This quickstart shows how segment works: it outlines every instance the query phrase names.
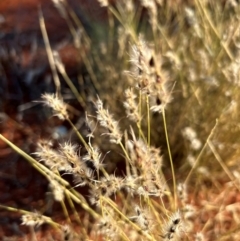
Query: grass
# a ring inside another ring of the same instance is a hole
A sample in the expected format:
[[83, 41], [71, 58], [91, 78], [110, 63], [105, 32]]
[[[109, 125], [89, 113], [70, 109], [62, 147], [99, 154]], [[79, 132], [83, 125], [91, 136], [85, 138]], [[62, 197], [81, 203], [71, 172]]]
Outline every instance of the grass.
[[[119, 1], [114, 5], [105, 2], [109, 18], [109, 29], [105, 25], [106, 37], [98, 38], [96, 31], [95, 42], [87, 34], [66, 2], [58, 2], [58, 9], [65, 11], [76, 48], [80, 51], [77, 30], [81, 29], [82, 35], [81, 44], [91, 51], [82, 57], [92, 81], [95, 91], [86, 96], [72, 84], [58, 55], [51, 49], [44, 23], [44, 16], [40, 15], [40, 23], [56, 87], [56, 94], [46, 93], [42, 96], [42, 102], [51, 108], [54, 115], [69, 123], [79, 139], [80, 146], [70, 141], [61, 143], [55, 149], [45, 141], [39, 141], [37, 151], [32, 155], [24, 152], [0, 134], [0, 138], [21, 155], [49, 181], [49, 187], [55, 202], [60, 204], [66, 221], [64, 225], [43, 214], [1, 205], [0, 208], [22, 214], [22, 223], [32, 228], [47, 223], [60, 234], [62, 240], [205, 240], [239, 240], [239, 166], [238, 162], [239, 150], [239, 43], [240, 31], [238, 22], [240, 11], [236, 1], [219, 2], [194, 0], [191, 5], [183, 3], [176, 5], [170, 1], [149, 1], [138, 3]], [[88, 134], [81, 133], [71, 118], [72, 109], [61, 96], [61, 86], [58, 75], [61, 75], [85, 111], [86, 124], [88, 128]], [[88, 195], [82, 195], [79, 187], [87, 187]], [[69, 175], [74, 179], [73, 183], [66, 181], [65, 175]]]

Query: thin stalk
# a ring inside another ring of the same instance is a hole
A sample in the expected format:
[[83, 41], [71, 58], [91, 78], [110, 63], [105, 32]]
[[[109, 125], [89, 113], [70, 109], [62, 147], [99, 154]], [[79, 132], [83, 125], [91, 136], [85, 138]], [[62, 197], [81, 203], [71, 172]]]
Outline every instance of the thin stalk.
[[[208, 140], [208, 144], [217, 161], [218, 161], [220, 165], [231, 181], [234, 183], [234, 179], [235, 179], [233, 175], [230, 171], [226, 165], [223, 161], [221, 157], [214, 146], [211, 140]], [[239, 186], [237, 185], [235, 185], [238, 190], [240, 191]]]
[[[127, 176], [130, 175], [130, 165], [131, 165], [129, 161], [126, 159], [125, 158], [126, 166], [126, 174]], [[127, 131], [125, 129], [124, 133], [125, 139], [124, 137], [125, 142], [125, 146], [127, 146], [127, 141], [129, 140], [128, 137]]]
[[[123, 240], [130, 241], [130, 240], [123, 230], [122, 229], [118, 224], [115, 224], [115, 222], [111, 222], [111, 225], [115, 225], [113, 226], [117, 227], [118, 232], [119, 232], [122, 237]], [[108, 213], [109, 216], [112, 216], [112, 218], [114, 221], [115, 217], [113, 217], [111, 213], [105, 208], [104, 207], [104, 211], [107, 213]]]
[[0, 133], [0, 139], [10, 146], [10, 147], [20, 155], [26, 159], [35, 169], [48, 179], [49, 177], [50, 176], [55, 179], [61, 184], [64, 186], [69, 186], [69, 183], [57, 175], [46, 167], [40, 163], [38, 162], [33, 158], [18, 147], [7, 139], [2, 135]]
[[170, 41], [167, 36], [164, 32], [164, 31], [160, 25], [158, 25], [158, 29], [160, 32], [160, 33], [167, 44], [170, 49], [173, 50], [173, 45]]
[[71, 209], [72, 209], [73, 212], [77, 222], [80, 224], [81, 224], [81, 222], [78, 212], [77, 212], [73, 202], [68, 193], [65, 192], [67, 200], [69, 204]]
[[216, 122], [209, 135], [205, 143], [198, 156], [187, 177], [184, 182], [184, 184], [185, 186], [188, 182], [190, 178], [190, 177], [198, 164], [201, 157], [204, 151], [208, 145], [209, 141], [213, 135], [218, 123], [218, 120], [216, 120]]
[[[109, 175], [106, 170], [102, 167], [100, 169], [105, 177], [106, 178], [110, 177], [109, 176]], [[98, 178], [99, 178], [99, 177], [98, 176]]]
[[97, 91], [98, 93], [101, 88], [100, 84], [99, 84], [95, 73], [94, 72], [91, 62], [89, 60], [89, 56], [87, 56], [84, 50], [79, 48], [78, 49], [79, 54], [82, 59], [85, 66], [89, 74], [93, 85], [96, 91]]
[[153, 200], [155, 199], [151, 200], [153, 205], [154, 205], [155, 210], [157, 208], [162, 211], [165, 215], [167, 215], [167, 211], [168, 211], [165, 206], [164, 202], [162, 198], [160, 198], [162, 206], [162, 208], [159, 203], [160, 202]]
[[121, 141], [120, 143], [119, 143], [125, 155], [125, 156], [128, 160], [130, 163], [131, 160], [125, 148], [122, 143]]
[[[63, 200], [61, 200], [60, 203], [61, 204], [64, 215], [68, 223], [71, 224], [71, 220], [69, 216], [68, 211], [65, 204]], [[60, 173], [57, 171], [56, 170], [56, 174], [60, 177]], [[65, 192], [67, 195], [68, 196], [67, 192]]]
[[79, 18], [69, 5], [67, 2], [68, 1], [64, 1], [65, 6], [66, 6], [70, 16], [79, 29], [81, 29], [82, 32], [83, 30], [84, 37], [86, 42], [89, 47], [91, 43], [91, 40], [86, 32], [86, 31], [84, 27]]
[[112, 12], [111, 12], [108, 7], [108, 12], [109, 28], [108, 44], [108, 48], [110, 55], [112, 52], [113, 48], [113, 44], [114, 28], [114, 20]]
[[55, 64], [53, 55], [50, 44], [47, 33], [45, 23], [42, 12], [41, 7], [39, 10], [39, 21], [40, 27], [42, 34], [46, 50], [49, 62], [50, 67], [52, 72], [53, 78], [55, 84], [57, 96], [60, 96], [60, 81], [58, 76], [57, 71]]
[[161, 225], [162, 223], [159, 217], [159, 214], [155, 208], [153, 204], [151, 198], [148, 202], [149, 205], [151, 209], [154, 214], [155, 218], [156, 221], [157, 219], [158, 224]]
[[[142, 130], [141, 123], [141, 118], [140, 119], [137, 123], [136, 122], [139, 133], [139, 138], [142, 137], [142, 138], [147, 145], [148, 141], [147, 141], [145, 136]], [[139, 104], [138, 102], [139, 116], [141, 117], [142, 115], [142, 92], [143, 91], [139, 90]], [[148, 107], [149, 109], [149, 106]]]
[[149, 101], [149, 97], [147, 94], [146, 98], [147, 110], [147, 118], [148, 132], [148, 145], [150, 148], [151, 140], [151, 125], [150, 114]]
[[93, 210], [85, 203], [79, 198], [76, 192], [66, 189], [65, 186], [69, 186], [69, 183], [62, 178], [60, 177], [50, 170], [43, 165], [38, 162], [33, 158], [19, 148], [0, 134], [0, 139], [4, 141], [6, 143], [14, 150], [20, 155], [24, 157], [30, 164], [44, 176], [48, 179], [49, 179], [49, 176], [56, 180], [62, 185], [64, 189], [76, 203], [81, 204], [82, 208], [88, 212], [94, 217], [97, 218], [99, 215]]
[[145, 236], [148, 240], [156, 241], [154, 237], [151, 236], [147, 233], [141, 231], [143, 230], [137, 225], [130, 220], [129, 219], [129, 218], [124, 215], [116, 206], [116, 204], [112, 202], [113, 201], [108, 198], [103, 197], [105, 196], [101, 196], [101, 199], [105, 202], [109, 204], [118, 214], [134, 228], [139, 232]]
[[142, 108], [142, 92], [143, 91], [139, 90], [139, 113], [140, 119], [138, 123], [137, 124], [139, 131], [139, 139], [142, 134], [143, 136], [141, 126], [141, 122]]
[[73, 38], [74, 38], [78, 35], [77, 34], [76, 30], [68, 16], [66, 15], [64, 18], [68, 26]]
[[116, 18], [122, 25], [130, 35], [135, 43], [137, 43], [137, 37], [134, 31], [131, 31], [130, 27], [125, 24], [121, 17], [118, 13], [112, 6], [108, 6], [108, 8], [113, 14]]
[[99, 214], [94, 211], [94, 210], [90, 208], [88, 204], [82, 200], [80, 199], [82, 198], [78, 197], [79, 192], [78, 194], [75, 190], [71, 189], [72, 192], [70, 192], [70, 191], [66, 189], [67, 195], [68, 193], [70, 197], [79, 204], [81, 205], [81, 207], [95, 218], [97, 218], [95, 219], [99, 218]]
[[170, 162], [172, 175], [173, 181], [173, 188], [174, 204], [174, 210], [176, 210], [177, 206], [177, 197], [176, 180], [174, 168], [171, 152], [169, 141], [168, 133], [167, 128], [165, 112], [164, 106], [162, 109], [163, 122], [164, 124], [164, 129], [166, 140], [167, 146]]
[[137, 127], [139, 131], [139, 139], [141, 137], [144, 141], [147, 145], [147, 141], [145, 136], [143, 132], [142, 131], [141, 127], [141, 123], [139, 122], [135, 124], [137, 124]]
[[[21, 213], [21, 214], [25, 215], [26, 214], [31, 214], [34, 212], [31, 212], [24, 210], [12, 207], [7, 206], [0, 204], [0, 208], [1, 208], [8, 211]], [[61, 225], [55, 222], [51, 219], [50, 221], [49, 218], [51, 218], [43, 215], [40, 215], [44, 218], [47, 218], [45, 219], [49, 221], [47, 223], [51, 225], [52, 227], [57, 228], [61, 228]]]
[[217, 29], [214, 25], [214, 24], [211, 19], [206, 9], [203, 5], [201, 1], [202, 0], [195, 0], [195, 2], [197, 2], [201, 9], [209, 25], [219, 40], [221, 45], [225, 51], [231, 61], [235, 60], [234, 59], [234, 58], [228, 47], [221, 39], [221, 37]]
[[69, 118], [67, 120], [77, 135], [81, 141], [88, 152], [91, 153], [91, 150], [89, 146], [86, 142], [81, 134], [76, 127]]
[[65, 81], [66, 82], [73, 93], [82, 107], [85, 109], [86, 109], [86, 105], [84, 100], [80, 94], [77, 89], [74, 85], [69, 77], [66, 72], [66, 71], [62, 72], [61, 73]]
[[64, 215], [67, 220], [68, 223], [71, 224], [71, 220], [69, 216], [68, 211], [64, 202], [65, 201], [61, 201], [60, 204], [61, 204]]

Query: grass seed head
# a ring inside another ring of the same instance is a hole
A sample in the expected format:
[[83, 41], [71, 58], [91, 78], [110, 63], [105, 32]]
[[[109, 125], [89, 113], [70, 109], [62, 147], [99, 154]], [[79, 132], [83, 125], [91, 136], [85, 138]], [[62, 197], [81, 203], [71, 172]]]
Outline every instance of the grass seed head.
[[43, 103], [44, 103], [48, 106], [52, 108], [54, 113], [54, 116], [56, 116], [60, 119], [63, 120], [68, 119], [67, 106], [61, 99], [54, 94], [49, 94], [47, 93], [42, 95]]
[[118, 144], [120, 143], [122, 138], [122, 134], [119, 128], [118, 123], [118, 122], [114, 120], [111, 114], [110, 115], [108, 110], [103, 108], [103, 104], [99, 97], [96, 103], [97, 111], [97, 120], [99, 121], [100, 125], [107, 129], [109, 131], [105, 133], [102, 134], [104, 135], [108, 135], [110, 139], [110, 142]]
[[38, 213], [29, 213], [22, 216], [22, 225], [33, 226], [38, 226], [36, 227], [40, 226], [45, 223], [49, 223], [52, 222], [51, 218], [44, 216]]

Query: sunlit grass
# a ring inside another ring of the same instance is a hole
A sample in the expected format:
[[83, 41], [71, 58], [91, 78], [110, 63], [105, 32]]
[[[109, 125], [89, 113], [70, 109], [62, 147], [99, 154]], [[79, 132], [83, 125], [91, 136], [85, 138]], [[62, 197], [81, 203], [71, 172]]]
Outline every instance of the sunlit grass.
[[[49, 181], [49, 186], [55, 201], [60, 203], [68, 225], [73, 224], [68, 212], [68, 205], [74, 213], [74, 220], [80, 223], [79, 206], [83, 209], [86, 217], [91, 216], [91, 223], [81, 226], [86, 240], [239, 240], [237, 199], [239, 190], [239, 112], [239, 44], [240, 34], [238, 20], [240, 16], [238, 3], [234, 1], [228, 1], [224, 4], [216, 1], [193, 1], [192, 6], [182, 3], [176, 6], [172, 1], [140, 1], [137, 5], [130, 1], [118, 1], [113, 6], [106, 1], [98, 1], [106, 7], [109, 19], [106, 37], [93, 40], [88, 36], [72, 11], [66, 3], [58, 2], [59, 8], [69, 12], [70, 30], [77, 45], [77, 30], [81, 29], [83, 36], [81, 44], [88, 47], [89, 53], [81, 56], [94, 87], [88, 96], [82, 96], [80, 91], [73, 85], [57, 53], [53, 54], [44, 24], [44, 16], [40, 15], [40, 23], [56, 87], [56, 94], [44, 93], [43, 102], [52, 109], [54, 115], [67, 122], [79, 138], [79, 144], [83, 150], [79, 153], [78, 146], [70, 141], [54, 148], [43, 142], [38, 144], [38, 150], [33, 156], [23, 151], [0, 134], [0, 138], [21, 155]], [[81, 133], [68, 115], [70, 109], [62, 98], [58, 73], [62, 76], [78, 101], [80, 106], [84, 108], [88, 135]], [[23, 215], [22, 220], [24, 225], [37, 226], [48, 223], [64, 234], [64, 226], [43, 215], [0, 205], [0, 208], [18, 212]], [[80, 186], [86, 186], [89, 194], [84, 196], [76, 190]], [[72, 186], [64, 179], [65, 175], [72, 175], [74, 182]], [[119, 162], [124, 163], [122, 170], [116, 170]], [[77, 237], [81, 239], [83, 234], [78, 233]], [[81, 46], [76, 46], [79, 51]]]

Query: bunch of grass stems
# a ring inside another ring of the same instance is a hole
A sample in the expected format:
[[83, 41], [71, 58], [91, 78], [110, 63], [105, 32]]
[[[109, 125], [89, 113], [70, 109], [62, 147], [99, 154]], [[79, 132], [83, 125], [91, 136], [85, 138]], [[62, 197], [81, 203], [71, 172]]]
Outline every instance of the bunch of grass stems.
[[[67, 142], [59, 144], [58, 148], [53, 149], [49, 143], [42, 141], [38, 143], [38, 148], [33, 157], [22, 150], [0, 134], [0, 139], [5, 142], [28, 162], [49, 181], [49, 186], [54, 200], [60, 203], [69, 230], [63, 225], [56, 222], [51, 218], [39, 213], [1, 205], [0, 208], [22, 214], [22, 224], [32, 227], [39, 226], [46, 222], [68, 238], [80, 237], [86, 240], [193, 240], [205, 240], [202, 232], [204, 228], [198, 232], [194, 233], [192, 217], [189, 213], [193, 213], [194, 209], [189, 200], [187, 189], [193, 175], [198, 168], [199, 162], [208, 147], [231, 182], [239, 191], [239, 186], [234, 182], [235, 177], [221, 158], [213, 143], [212, 139], [225, 112], [221, 112], [216, 122], [212, 124], [203, 144], [198, 140], [196, 133], [191, 132], [189, 128], [184, 130], [184, 135], [191, 144], [193, 151], [198, 152], [194, 162], [184, 181], [177, 183], [169, 135], [166, 111], [173, 99], [176, 82], [171, 80], [170, 75], [166, 70], [161, 48], [158, 43], [158, 36], [162, 37], [165, 45], [172, 53], [171, 57], [175, 56], [173, 43], [158, 21], [158, 7], [163, 5], [162, 1], [141, 1], [141, 6], [134, 14], [130, 14], [135, 4], [130, 0], [127, 6], [120, 2], [113, 6], [107, 1], [99, 1], [103, 7], [107, 7], [109, 18], [109, 38], [113, 37], [115, 18], [126, 31], [130, 44], [128, 55], [129, 70], [125, 71], [125, 77], [130, 80], [122, 94], [122, 105], [126, 111], [127, 127], [121, 126], [121, 122], [116, 120], [101, 98], [101, 88], [92, 65], [93, 60], [80, 50], [82, 45], [90, 49], [91, 40], [74, 12], [65, 1], [53, 1], [65, 19], [75, 42], [75, 46], [89, 73], [95, 89], [100, 94], [94, 96], [95, 113], [88, 114], [87, 97], [76, 88], [69, 77], [57, 52], [52, 50], [49, 42], [44, 20], [41, 10], [39, 10], [39, 21], [56, 89], [56, 94], [46, 93], [42, 95], [42, 102], [53, 110], [53, 115], [68, 122], [78, 137], [81, 146], [84, 150], [84, 154], [79, 155], [79, 148], [75, 143]], [[235, 61], [228, 44], [221, 40], [221, 36], [208, 11], [208, 5], [196, 0], [195, 7], [199, 16], [193, 14], [189, 8], [185, 9], [196, 36], [203, 40], [202, 32], [197, 28], [205, 27], [204, 31], [209, 33], [218, 42], [221, 49], [218, 56], [219, 60], [223, 55], [231, 61]], [[72, 108], [66, 103], [61, 95], [61, 87], [59, 76], [63, 78], [80, 104], [86, 111], [86, 121], [91, 131], [88, 136], [84, 136], [70, 119]], [[109, 142], [109, 148], [113, 146], [118, 147], [116, 155], [120, 156], [125, 162], [124, 174], [120, 176], [107, 172], [107, 165], [104, 161], [105, 156], [101, 152], [101, 147], [94, 144], [97, 138], [106, 138]], [[160, 147], [151, 145], [154, 128], [152, 119], [155, 114], [161, 117], [167, 153], [163, 159]], [[137, 34], [136, 27], [133, 22], [138, 22], [140, 18], [140, 12], [143, 7], [147, 9], [153, 38], [154, 45], [146, 40], [144, 34]], [[87, 220], [91, 215], [91, 224], [79, 217], [79, 206], [84, 210]], [[84, 196], [76, 190], [80, 185], [88, 188], [89, 195]], [[74, 232], [73, 221], [78, 223], [82, 230], [81, 234]], [[164, 161], [171, 171], [171, 177], [165, 175], [163, 169]], [[64, 175], [72, 175], [74, 182], [73, 186], [64, 179]], [[190, 84], [200, 106], [201, 104], [197, 88]], [[77, 30], [81, 30], [82, 35], [80, 44]], [[227, 232], [223, 237], [232, 235], [236, 230]], [[202, 26], [197, 21], [197, 17], [202, 18]], [[109, 49], [113, 49], [112, 39], [109, 43]], [[96, 57], [98, 64], [102, 68], [100, 58]], [[186, 91], [186, 86], [182, 85]]]

